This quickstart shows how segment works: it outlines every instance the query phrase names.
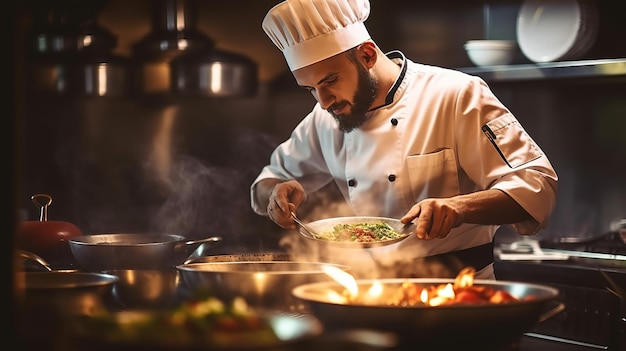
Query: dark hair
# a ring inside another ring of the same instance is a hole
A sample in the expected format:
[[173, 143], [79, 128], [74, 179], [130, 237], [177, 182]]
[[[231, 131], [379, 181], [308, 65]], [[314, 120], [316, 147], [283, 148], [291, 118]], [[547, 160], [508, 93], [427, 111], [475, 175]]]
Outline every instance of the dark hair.
[[359, 64], [358, 58], [357, 55], [357, 51], [359, 46], [355, 46], [357, 47], [352, 48], [347, 51], [346, 50], [346, 55], [349, 60], [355, 64]]

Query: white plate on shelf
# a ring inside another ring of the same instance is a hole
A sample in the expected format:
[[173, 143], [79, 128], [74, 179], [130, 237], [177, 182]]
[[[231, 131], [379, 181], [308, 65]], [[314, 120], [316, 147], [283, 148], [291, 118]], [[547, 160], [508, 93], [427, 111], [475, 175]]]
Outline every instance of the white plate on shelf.
[[538, 63], [577, 59], [586, 54], [595, 42], [597, 30], [597, 13], [596, 4], [591, 0], [525, 0], [521, 6], [517, 18], [517, 38], [520, 49], [525, 56], [530, 60]]

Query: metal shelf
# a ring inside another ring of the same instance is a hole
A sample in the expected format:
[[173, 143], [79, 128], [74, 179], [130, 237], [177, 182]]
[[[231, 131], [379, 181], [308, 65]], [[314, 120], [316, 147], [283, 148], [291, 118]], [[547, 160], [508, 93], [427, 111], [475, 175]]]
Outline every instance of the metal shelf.
[[594, 78], [620, 76], [626, 76], [626, 58], [618, 58], [614, 59], [602, 59], [571, 61], [529, 64], [492, 66], [488, 67], [474, 67], [456, 68], [459, 70], [470, 74], [479, 76], [488, 81], [500, 82], [534, 80], [556, 79], [569, 78]]

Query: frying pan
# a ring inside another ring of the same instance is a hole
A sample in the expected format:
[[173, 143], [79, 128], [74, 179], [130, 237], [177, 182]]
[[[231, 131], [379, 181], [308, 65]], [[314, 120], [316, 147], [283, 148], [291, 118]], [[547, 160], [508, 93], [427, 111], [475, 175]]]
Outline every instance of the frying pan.
[[59, 337], [75, 326], [83, 318], [90, 316], [106, 313], [112, 288], [117, 281], [116, 277], [111, 275], [91, 272], [44, 271], [40, 272], [16, 272], [17, 290], [17, 302], [16, 325], [17, 336], [25, 350], [39, 350], [48, 349], [55, 344]]
[[[351, 216], [349, 217], [340, 217], [324, 219], [310, 222], [305, 227], [301, 225], [299, 230], [300, 234], [310, 240], [314, 241], [319, 244], [327, 245], [331, 245], [335, 247], [349, 248], [353, 248], [357, 249], [384, 246], [396, 243], [409, 237], [415, 230], [415, 225], [411, 223], [405, 225], [398, 219], [383, 217], [357, 216]], [[404, 235], [401, 237], [385, 241], [365, 242], [341, 241], [330, 241], [319, 237], [320, 233], [332, 231], [334, 226], [342, 224], [377, 223], [382, 222], [388, 224], [397, 232]], [[313, 232], [313, 233], [307, 232], [307, 229]]]
[[223, 239], [217, 236], [196, 240], [188, 240], [184, 236], [173, 234], [136, 233], [121, 233], [119, 234], [105, 234], [85, 235], [71, 239], [69, 243], [73, 255], [82, 268], [89, 271], [99, 272], [107, 270], [124, 269], [172, 269], [177, 265], [183, 263], [195, 248], [204, 243], [220, 243]]
[[313, 314], [323, 322], [326, 328], [361, 328], [385, 331], [392, 331], [398, 334], [401, 345], [425, 347], [423, 349], [443, 349], [463, 345], [464, 349], [470, 344], [479, 345], [483, 350], [486, 345], [499, 346], [511, 343], [539, 322], [549, 318], [563, 310], [564, 305], [556, 301], [558, 290], [554, 288], [540, 285], [503, 281], [483, 280], [474, 280], [474, 286], [485, 286], [507, 291], [521, 301], [517, 302], [498, 304], [482, 304], [431, 306], [389, 306], [384, 303], [393, 291], [397, 290], [405, 281], [425, 287], [442, 284], [453, 283], [455, 279], [397, 278], [374, 280], [357, 280], [360, 293], [366, 291], [375, 282], [381, 283], [387, 294], [383, 293], [379, 299], [358, 304], [336, 302], [328, 295], [329, 291], [340, 293], [345, 289], [336, 281], [311, 283], [298, 286], [292, 290], [293, 295], [304, 302]]
[[117, 281], [117, 277], [108, 274], [87, 272], [74, 272], [53, 271], [49, 272], [19, 272], [18, 277], [24, 281], [24, 308], [41, 313], [48, 311], [64, 315], [91, 315], [96, 314], [106, 309], [105, 305], [106, 295], [110, 293], [113, 286]]

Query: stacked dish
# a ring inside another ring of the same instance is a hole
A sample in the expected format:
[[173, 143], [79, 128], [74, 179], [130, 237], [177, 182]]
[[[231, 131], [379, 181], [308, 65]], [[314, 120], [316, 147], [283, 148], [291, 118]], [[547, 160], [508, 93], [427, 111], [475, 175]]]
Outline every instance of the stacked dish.
[[596, 41], [598, 24], [597, 7], [593, 0], [525, 0], [522, 4], [517, 17], [517, 40], [521, 51], [528, 59], [536, 63], [578, 59], [587, 53]]

